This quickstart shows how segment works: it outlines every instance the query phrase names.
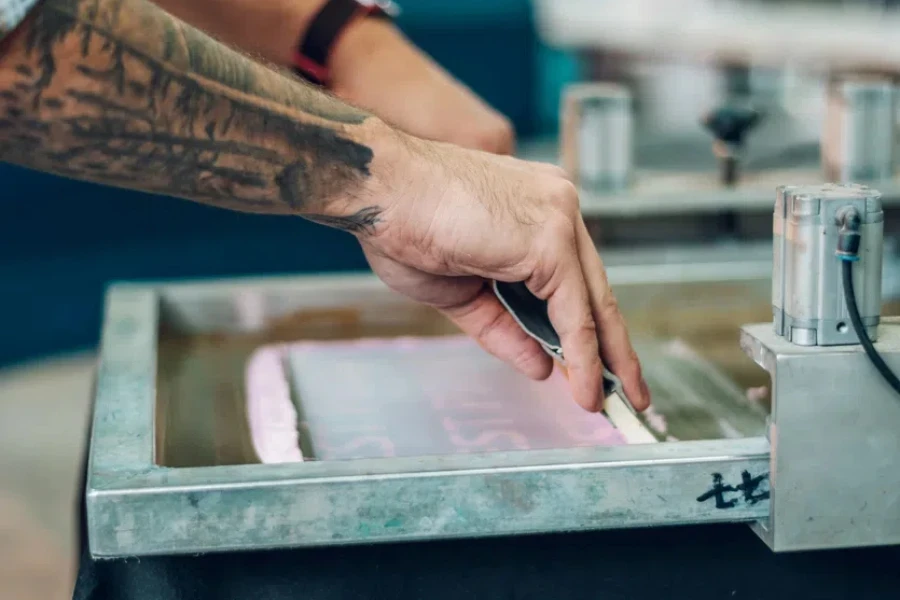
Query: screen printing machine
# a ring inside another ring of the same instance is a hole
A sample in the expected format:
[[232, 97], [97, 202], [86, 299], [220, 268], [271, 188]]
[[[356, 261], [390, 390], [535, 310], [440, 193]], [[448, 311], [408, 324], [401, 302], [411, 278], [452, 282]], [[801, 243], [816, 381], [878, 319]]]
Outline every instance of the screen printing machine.
[[[76, 597], [115, 584], [123, 597], [396, 597], [810, 598], [897, 597], [900, 535], [900, 319], [886, 316], [900, 307], [900, 263], [895, 244], [900, 224], [895, 82], [887, 76], [839, 75], [826, 79], [824, 125], [814, 154], [790, 151], [763, 168], [752, 162], [753, 140], [785, 134], [785, 120], [740, 98], [705, 114], [702, 154], [679, 142], [645, 142], [635, 121], [640, 89], [621, 80], [573, 86], [564, 96], [560, 159], [577, 181], [612, 283], [636, 343], [655, 402], [647, 413], [633, 414], [610, 372], [605, 414], [588, 416], [566, 400], [565, 381], [525, 382], [456, 333], [439, 315], [397, 296], [371, 276], [306, 277], [197, 283], [124, 284], [111, 287], [106, 304], [85, 497], [85, 549]], [[495, 284], [495, 292], [519, 321], [561, 364], [565, 361], [543, 305], [516, 284]], [[703, 154], [692, 173], [677, 161]], [[659, 155], [674, 156], [675, 168], [660, 167]], [[553, 160], [539, 144], [525, 152]]]

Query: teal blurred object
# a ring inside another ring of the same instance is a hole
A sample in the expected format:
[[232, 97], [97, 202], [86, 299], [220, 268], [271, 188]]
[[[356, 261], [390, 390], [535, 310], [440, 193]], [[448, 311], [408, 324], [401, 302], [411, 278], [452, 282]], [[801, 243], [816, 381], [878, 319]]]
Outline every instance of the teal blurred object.
[[563, 90], [568, 84], [582, 80], [581, 63], [573, 52], [550, 48], [542, 45], [536, 40], [537, 45], [535, 70], [536, 74], [534, 85], [536, 100], [536, 121], [534, 125], [534, 133], [541, 135], [556, 134], [559, 125], [560, 104]]
[[519, 136], [534, 135], [538, 124], [534, 91], [537, 38], [533, 23], [531, 3], [527, 0], [411, 0], [401, 3], [402, 11], [398, 23], [409, 38], [451, 73], [475, 91], [489, 103], [512, 120]]
[[[175, 279], [356, 270], [368, 268], [358, 246], [352, 237], [299, 219], [237, 214], [172, 199], [72, 181], [0, 164], [0, 240], [0, 327], [0, 366], [49, 354], [94, 346], [99, 332], [104, 289], [108, 282], [119, 280]], [[514, 122], [520, 137], [554, 130], [559, 88], [572, 73], [572, 58], [541, 48], [534, 30], [529, 0], [407, 0], [399, 23], [409, 38]]]

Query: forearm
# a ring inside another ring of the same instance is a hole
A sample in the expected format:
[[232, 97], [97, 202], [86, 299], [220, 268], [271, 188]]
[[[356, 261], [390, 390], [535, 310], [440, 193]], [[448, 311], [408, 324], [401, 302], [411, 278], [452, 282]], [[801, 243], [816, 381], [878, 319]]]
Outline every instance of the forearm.
[[358, 203], [377, 182], [372, 174], [385, 159], [380, 149], [393, 134], [375, 119], [312, 88], [266, 68], [229, 49], [144, 0], [46, 0], [12, 38], [5, 41], [0, 63], [0, 159], [68, 176], [176, 196], [243, 211], [301, 214], [305, 216], [327, 215], [328, 224], [358, 231], [359, 223], [334, 221], [362, 210], [371, 218], [372, 208]]
[[283, 66], [291, 65], [294, 51], [300, 37], [323, 4], [325, 0], [153, 0], [160, 6], [177, 17], [211, 34], [225, 43], [275, 64]]
[[[515, 135], [511, 123], [449, 74], [408, 40], [396, 26], [384, 19], [363, 18], [350, 21], [335, 39], [328, 52], [326, 61], [328, 89], [338, 96], [370, 110], [380, 118], [415, 136], [495, 153], [510, 154], [515, 150]], [[306, 34], [312, 21], [327, 0], [154, 0], [161, 6], [230, 45], [284, 67], [293, 67], [298, 43]]]
[[[326, 0], [152, 0], [173, 15], [213, 36], [227, 45], [282, 68], [293, 69], [298, 44]], [[437, 67], [417, 51], [393, 24], [383, 19], [360, 19], [352, 23], [337, 37], [328, 57], [328, 66], [332, 76], [328, 88], [341, 95], [343, 83], [368, 62], [377, 61], [395, 62], [411, 76]], [[394, 81], [382, 81], [379, 85], [389, 90]], [[380, 94], [367, 85], [365, 96]]]

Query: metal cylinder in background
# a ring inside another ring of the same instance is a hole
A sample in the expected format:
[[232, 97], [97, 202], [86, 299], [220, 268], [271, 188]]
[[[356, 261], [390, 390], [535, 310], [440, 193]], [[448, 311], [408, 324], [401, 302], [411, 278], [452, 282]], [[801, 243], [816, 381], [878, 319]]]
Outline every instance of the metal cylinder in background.
[[628, 187], [633, 176], [633, 145], [634, 131], [631, 92], [625, 86], [609, 83], [586, 83], [572, 85], [565, 91], [561, 111], [561, 163], [575, 183], [583, 188], [600, 193], [610, 193], [620, 191]]
[[774, 257], [773, 268], [773, 313], [776, 333], [794, 344], [806, 346], [827, 346], [859, 343], [845, 299], [842, 278], [843, 261], [836, 255], [840, 233], [839, 214], [850, 207], [859, 213], [861, 241], [858, 258], [853, 267], [853, 280], [860, 317], [871, 340], [876, 340], [882, 305], [882, 279], [884, 244], [884, 214], [880, 192], [867, 186], [852, 184], [826, 184], [811, 186], [783, 186], [778, 189], [773, 224]]
[[857, 76], [834, 77], [828, 82], [825, 119], [822, 140], [822, 160], [825, 178], [833, 183], [880, 183], [893, 178], [896, 89], [894, 84], [889, 78]]

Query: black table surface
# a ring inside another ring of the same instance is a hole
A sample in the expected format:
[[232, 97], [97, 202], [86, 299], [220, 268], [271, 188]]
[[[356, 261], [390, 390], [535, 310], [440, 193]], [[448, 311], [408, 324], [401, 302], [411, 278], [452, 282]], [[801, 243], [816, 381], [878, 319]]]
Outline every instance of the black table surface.
[[671, 528], [540, 535], [488, 539], [268, 551], [96, 561], [91, 560], [82, 534], [82, 553], [74, 600], [259, 600], [398, 599], [455, 600], [470, 598], [501, 599], [578, 599], [629, 600], [683, 598], [693, 600], [716, 599], [900, 599], [900, 547], [774, 555], [745, 525], [709, 525]]
[[87, 544], [84, 485], [88, 455], [84, 455], [80, 498], [80, 562], [73, 600], [406, 600], [461, 600], [465, 599], [534, 600], [598, 599], [603, 600], [714, 600], [838, 600], [900, 599], [900, 546], [779, 554], [775, 554], [744, 524], [689, 526], [385, 544], [101, 560], [92, 560]]

